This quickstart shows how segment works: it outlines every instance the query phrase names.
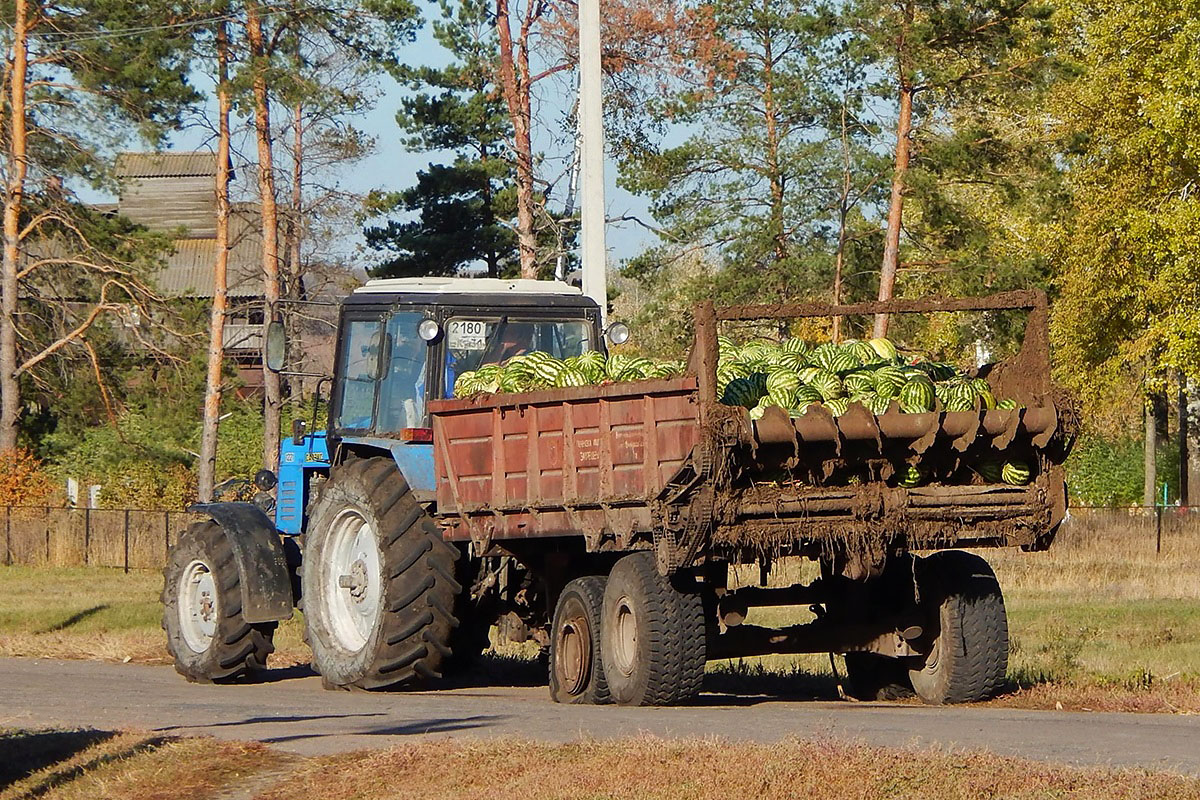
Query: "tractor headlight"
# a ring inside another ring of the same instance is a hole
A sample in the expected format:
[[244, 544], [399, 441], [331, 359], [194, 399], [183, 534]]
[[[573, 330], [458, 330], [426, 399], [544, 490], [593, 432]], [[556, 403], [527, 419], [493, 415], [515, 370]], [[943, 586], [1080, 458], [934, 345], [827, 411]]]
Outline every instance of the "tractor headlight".
[[426, 318], [421, 321], [418, 326], [418, 334], [420, 338], [426, 342], [432, 342], [437, 339], [441, 332], [441, 327], [437, 320], [430, 318]]
[[608, 326], [605, 332], [608, 341], [613, 345], [619, 345], [623, 344], [629, 340], [631, 333], [629, 328], [625, 323], [619, 322], [615, 322]]

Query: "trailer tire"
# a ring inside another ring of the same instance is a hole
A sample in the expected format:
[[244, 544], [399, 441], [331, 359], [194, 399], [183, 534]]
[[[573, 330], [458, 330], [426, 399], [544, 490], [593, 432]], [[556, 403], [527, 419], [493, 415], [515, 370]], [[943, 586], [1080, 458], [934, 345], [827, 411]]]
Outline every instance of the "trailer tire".
[[572, 580], [564, 587], [557, 600], [551, 628], [548, 664], [550, 695], [555, 702], [570, 704], [604, 704], [610, 702], [610, 694], [604, 671], [601, 647], [601, 624], [606, 578], [599, 576], [588, 576]]
[[274, 651], [273, 636], [277, 622], [250, 624], [242, 616], [241, 577], [227, 533], [214, 520], [192, 524], [171, 549], [164, 572], [164, 587], [160, 598], [164, 607], [162, 625], [166, 633], [168, 650], [173, 656], [176, 670], [190, 681], [219, 683], [237, 680], [265, 668], [269, 654]]
[[305, 541], [302, 575], [306, 632], [313, 655], [313, 664], [327, 688], [380, 689], [415, 685], [437, 679], [452, 655], [451, 642], [459, 622], [453, 611], [462, 588], [455, 576], [459, 550], [444, 541], [435, 523], [413, 497], [408, 484], [391, 458], [354, 459], [334, 468], [313, 513]]
[[922, 665], [909, 671], [909, 677], [918, 696], [928, 704], [947, 704], [976, 702], [989, 698], [1001, 689], [1006, 675], [1009, 642], [1006, 612], [1000, 587], [994, 572], [982, 557], [962, 551], [949, 549], [918, 560], [916, 577], [930, 630], [925, 643], [929, 650]]
[[700, 693], [706, 659], [705, 622], [702, 599], [699, 592], [681, 590], [658, 572], [655, 556], [651, 553], [641, 552], [622, 557], [613, 568], [605, 587], [601, 625], [602, 660], [612, 700], [621, 705], [671, 705], [691, 699]]

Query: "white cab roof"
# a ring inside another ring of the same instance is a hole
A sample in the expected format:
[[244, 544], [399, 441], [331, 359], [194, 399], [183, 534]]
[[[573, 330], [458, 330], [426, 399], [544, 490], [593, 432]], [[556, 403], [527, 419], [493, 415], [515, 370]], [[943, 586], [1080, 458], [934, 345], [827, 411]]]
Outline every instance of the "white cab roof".
[[354, 294], [387, 293], [473, 294], [539, 294], [582, 295], [582, 290], [565, 282], [522, 279], [510, 280], [487, 278], [442, 278], [419, 277], [369, 280], [364, 286], [354, 290]]

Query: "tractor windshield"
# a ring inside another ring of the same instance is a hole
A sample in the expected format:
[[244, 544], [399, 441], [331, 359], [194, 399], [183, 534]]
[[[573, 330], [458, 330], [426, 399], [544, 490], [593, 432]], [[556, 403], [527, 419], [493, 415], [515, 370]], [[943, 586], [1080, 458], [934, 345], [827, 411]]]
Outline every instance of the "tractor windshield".
[[586, 320], [558, 320], [499, 316], [495, 317], [453, 317], [446, 321], [446, 395], [451, 394], [457, 376], [486, 364], [501, 363], [514, 356], [533, 351], [545, 352], [557, 358], [565, 358], [580, 354], [593, 348], [591, 333], [592, 324]]

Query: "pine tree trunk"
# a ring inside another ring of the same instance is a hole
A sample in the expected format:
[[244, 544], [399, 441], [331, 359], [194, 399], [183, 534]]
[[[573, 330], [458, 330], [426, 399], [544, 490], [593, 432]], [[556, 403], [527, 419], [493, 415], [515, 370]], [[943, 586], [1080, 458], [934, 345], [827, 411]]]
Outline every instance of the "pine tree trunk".
[[[779, 262], [785, 260], [788, 254], [785, 237], [784, 210], [784, 185], [779, 156], [780, 146], [780, 135], [778, 129], [778, 115], [774, 95], [774, 85], [772, 43], [771, 35], [769, 31], [764, 38], [763, 107], [767, 138], [766, 142], [767, 150], [766, 155], [770, 201], [770, 231], [775, 261]], [[770, 14], [769, 0], [764, 0], [764, 17]]]
[[27, 170], [27, 148], [26, 89], [28, 77], [28, 10], [26, 0], [15, 0], [13, 28], [12, 62], [9, 68], [9, 120], [8, 183], [5, 190], [3, 224], [3, 251], [0, 281], [0, 409], [0, 452], [16, 447], [21, 403], [17, 370], [17, 347], [16, 320], [19, 286], [19, 228]]
[[217, 46], [218, 80], [217, 86], [219, 131], [217, 156], [216, 193], [216, 256], [213, 273], [213, 299], [211, 313], [206, 383], [198, 473], [198, 494], [201, 502], [211, 502], [213, 498], [224, 363], [224, 328], [228, 302], [227, 272], [229, 241], [230, 128], [229, 123], [231, 104], [228, 83], [228, 35], [226, 22], [222, 21], [218, 25], [216, 40]]
[[[883, 258], [878, 296], [878, 300], [890, 300], [893, 296], [899, 261], [899, 245], [902, 226], [905, 180], [911, 157], [912, 105], [915, 90], [910, 72], [906, 67], [907, 54], [904, 34], [898, 43], [897, 66], [898, 70], [899, 110], [897, 125], [897, 138]], [[877, 337], [886, 337], [889, 319], [887, 314], [876, 314], [873, 335]], [[906, 3], [903, 9], [905, 34], [913, 19], [912, 3]]]
[[278, 313], [280, 297], [278, 223], [270, 124], [270, 111], [265, 72], [265, 47], [258, 4], [251, 2], [246, 7], [246, 31], [254, 64], [252, 70], [252, 90], [254, 101], [255, 131], [257, 145], [259, 186], [261, 199], [263, 285], [264, 293], [263, 348], [264, 420], [263, 457], [264, 468], [274, 470], [278, 468], [282, 390], [280, 375], [266, 368], [266, 330]]
[[1200, 503], [1200, 425], [1196, 424], [1197, 393], [1196, 384], [1189, 380], [1187, 384], [1186, 395], [1186, 415], [1188, 422], [1186, 440], [1187, 454], [1185, 471], [1189, 490], [1189, 503], [1195, 504]]
[[500, 83], [513, 127], [513, 141], [517, 190], [517, 230], [521, 278], [533, 279], [538, 278], [537, 255], [537, 243], [535, 227], [534, 174], [533, 167], [529, 56], [528, 52], [530, 19], [523, 19], [518, 40], [514, 43], [511, 27], [511, 16], [508, 0], [496, 0], [496, 25], [500, 46]]
[[1181, 507], [1189, 506], [1191, 492], [1189, 468], [1189, 431], [1187, 382], [1182, 372], [1176, 372], [1178, 388], [1177, 397], [1177, 415], [1179, 458], [1179, 503]]
[[[848, 238], [847, 223], [850, 207], [850, 198], [852, 187], [852, 179], [848, 132], [846, 102], [844, 97], [841, 109], [841, 141], [843, 161], [843, 179], [839, 203], [839, 218], [838, 239], [835, 256], [835, 266], [832, 303], [838, 305], [842, 303], [845, 250]], [[836, 315], [833, 319], [832, 341], [836, 343], [841, 342], [843, 317]]]

